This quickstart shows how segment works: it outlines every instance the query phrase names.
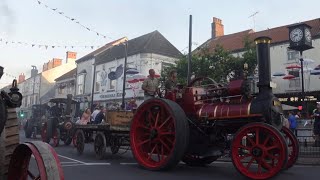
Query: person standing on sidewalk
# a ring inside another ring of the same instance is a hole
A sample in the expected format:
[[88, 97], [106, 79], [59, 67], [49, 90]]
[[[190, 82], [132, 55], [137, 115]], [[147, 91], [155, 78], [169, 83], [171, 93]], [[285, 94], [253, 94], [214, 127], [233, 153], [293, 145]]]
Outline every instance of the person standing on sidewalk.
[[294, 116], [292, 112], [289, 112], [289, 115], [288, 120], [290, 124], [290, 130], [296, 135], [297, 135], [296, 130], [297, 124], [295, 114]]
[[317, 102], [317, 109], [314, 109], [313, 114], [314, 115], [310, 116], [314, 118], [314, 127], [313, 131], [315, 138], [315, 142], [314, 147], [320, 147], [320, 102]]

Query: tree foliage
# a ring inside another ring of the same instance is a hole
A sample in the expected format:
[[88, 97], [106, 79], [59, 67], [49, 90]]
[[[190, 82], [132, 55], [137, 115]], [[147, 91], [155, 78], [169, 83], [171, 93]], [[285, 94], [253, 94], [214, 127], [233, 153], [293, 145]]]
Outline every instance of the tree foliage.
[[[232, 55], [232, 53], [224, 49], [222, 46], [218, 45], [215, 48], [213, 53], [210, 53], [208, 49], [205, 48], [200, 50], [197, 54], [192, 56], [191, 65], [192, 74], [195, 77], [204, 76], [212, 78], [217, 82], [227, 82], [231, 79], [235, 78], [239, 78], [243, 74], [244, 64], [247, 63], [248, 65], [248, 72], [249, 76], [254, 74], [257, 66], [256, 53], [255, 47], [252, 41], [247, 37], [243, 39], [244, 46], [244, 50], [239, 57]], [[178, 73], [178, 82], [181, 84], [186, 85], [187, 81], [188, 59], [187, 54], [177, 61], [175, 66], [172, 66], [164, 68], [161, 73], [162, 81], [164, 82], [168, 76], [171, 69], [176, 69]]]

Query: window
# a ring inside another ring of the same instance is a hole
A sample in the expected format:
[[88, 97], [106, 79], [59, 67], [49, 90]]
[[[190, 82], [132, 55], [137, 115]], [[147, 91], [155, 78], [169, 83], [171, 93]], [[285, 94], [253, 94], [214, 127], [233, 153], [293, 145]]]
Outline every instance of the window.
[[77, 85], [77, 94], [84, 94], [84, 88], [85, 74], [82, 74], [78, 76]]
[[297, 78], [289, 80], [289, 88], [300, 88], [300, 78]]
[[95, 92], [100, 92], [101, 82], [102, 81], [101, 77], [101, 73], [98, 71], [97, 73], [96, 71], [95, 79], [96, 77], [95, 86]]
[[[116, 80], [109, 80], [109, 90], [114, 90], [116, 85]], [[114, 67], [113, 67], [109, 69], [111, 73], [112, 72], [115, 72], [116, 68]]]
[[287, 51], [288, 61], [293, 61], [298, 59], [299, 57], [299, 52], [298, 51], [290, 50], [288, 49]]

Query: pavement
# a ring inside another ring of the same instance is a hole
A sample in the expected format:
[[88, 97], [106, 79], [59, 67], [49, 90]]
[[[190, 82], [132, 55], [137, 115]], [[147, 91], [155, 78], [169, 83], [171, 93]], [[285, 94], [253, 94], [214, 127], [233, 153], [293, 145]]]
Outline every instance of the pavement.
[[[238, 179], [240, 180], [245, 178], [239, 174], [230, 161], [224, 161], [222, 159], [211, 164], [205, 167], [190, 167], [181, 162], [171, 171], [158, 172], [145, 170], [138, 165], [132, 156], [131, 151], [120, 150], [119, 154], [113, 155], [111, 153], [108, 149], [104, 160], [97, 160], [94, 153], [92, 144], [86, 144], [84, 152], [81, 156], [78, 155], [76, 150], [72, 145], [68, 146], [62, 145], [56, 148], [55, 149], [59, 156], [64, 172], [65, 180], [105, 180], [109, 179], [124, 180], [139, 180], [143, 179], [162, 180], [172, 180], [170, 179], [179, 180], [193, 180], [197, 179], [201, 180], [214, 179], [225, 180]], [[319, 172], [320, 166], [296, 164], [294, 167], [280, 173], [272, 179], [279, 180], [298, 180], [302, 179], [315, 180], [319, 180]], [[24, 133], [21, 133], [20, 140], [21, 142], [30, 141], [34, 141], [34, 139], [24, 139]]]

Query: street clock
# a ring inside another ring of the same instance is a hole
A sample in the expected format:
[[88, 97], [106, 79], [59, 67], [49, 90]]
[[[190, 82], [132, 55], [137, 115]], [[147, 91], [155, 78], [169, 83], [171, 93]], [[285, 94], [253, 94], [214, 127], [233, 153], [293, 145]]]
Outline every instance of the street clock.
[[296, 24], [288, 27], [289, 29], [289, 38], [290, 44], [289, 49], [290, 49], [302, 52], [303, 51], [313, 48], [312, 45], [312, 41], [311, 26], [310, 26], [306, 24], [302, 23], [300, 24]]

